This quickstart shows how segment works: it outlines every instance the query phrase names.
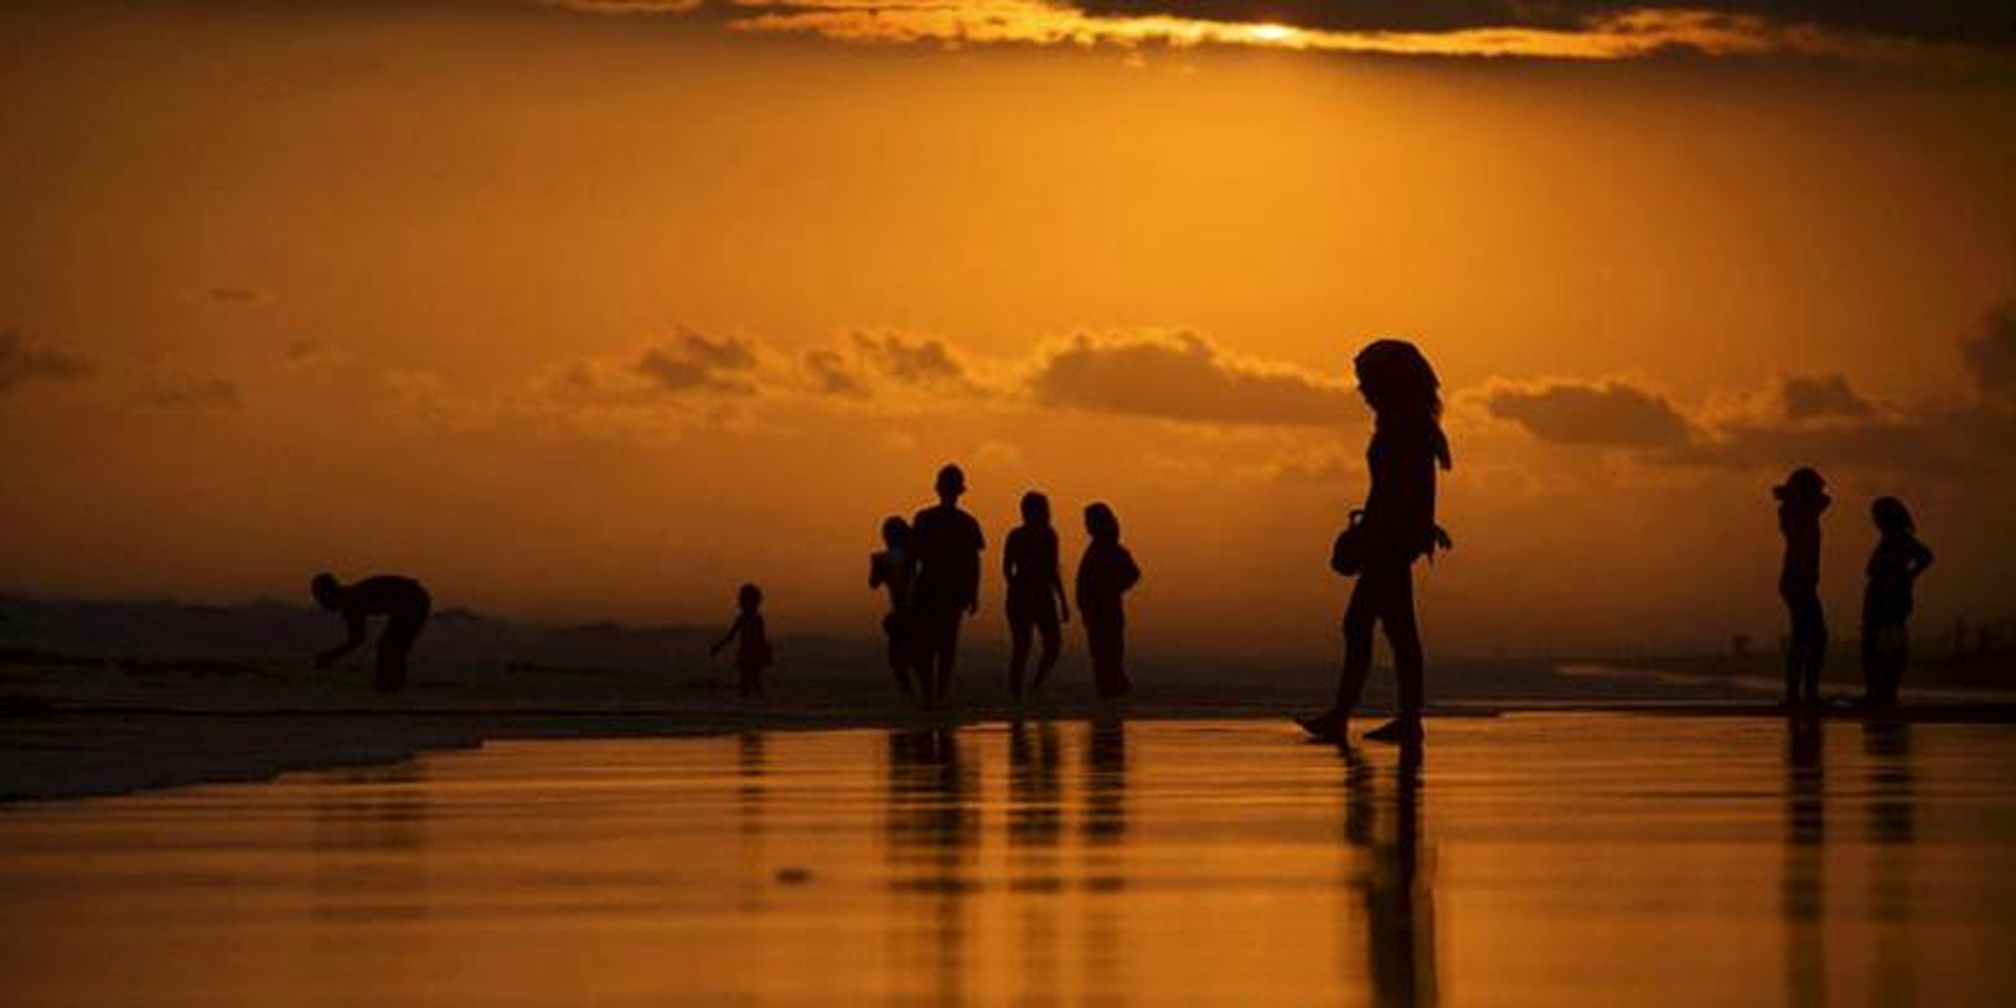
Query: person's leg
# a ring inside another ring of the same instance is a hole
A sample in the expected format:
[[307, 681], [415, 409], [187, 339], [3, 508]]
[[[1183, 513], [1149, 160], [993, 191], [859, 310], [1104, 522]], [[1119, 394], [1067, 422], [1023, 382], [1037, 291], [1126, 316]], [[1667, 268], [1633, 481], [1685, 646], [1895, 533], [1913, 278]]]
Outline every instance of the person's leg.
[[947, 698], [956, 662], [956, 655], [962, 615], [957, 609], [941, 616], [938, 639], [936, 646], [936, 698], [942, 701]]
[[375, 670], [375, 689], [382, 693], [398, 692], [405, 687], [408, 677], [408, 659], [411, 649], [425, 625], [429, 610], [424, 598], [419, 603], [391, 615], [377, 642]]
[[1817, 705], [1819, 701], [1819, 683], [1824, 666], [1828, 644], [1828, 633], [1824, 617], [1824, 612], [1816, 590], [1807, 594], [1807, 603], [1809, 614], [1811, 644], [1808, 653], [1808, 662], [1802, 671], [1803, 701], [1809, 705]]
[[1130, 692], [1132, 684], [1125, 667], [1125, 647], [1126, 643], [1124, 619], [1115, 619], [1109, 628], [1108, 652], [1110, 696], [1115, 697], [1123, 696]]
[[1023, 694], [1023, 682], [1031, 645], [1032, 623], [1027, 617], [1020, 614], [1011, 614], [1009, 621], [1011, 644], [1009, 683], [1012, 697], [1019, 700]]
[[1398, 718], [1419, 721], [1424, 708], [1424, 655], [1414, 605], [1410, 565], [1399, 569], [1385, 579], [1380, 616], [1393, 658], [1397, 689], [1397, 712]]
[[1054, 618], [1046, 619], [1039, 618], [1036, 625], [1041, 644], [1041, 649], [1031, 687], [1032, 692], [1042, 688], [1058, 661], [1061, 650], [1061, 633], [1058, 621]]
[[910, 658], [911, 643], [900, 613], [892, 612], [884, 616], [883, 627], [887, 643], [887, 658], [892, 674], [901, 693], [907, 697], [914, 694], [910, 670]]
[[1795, 589], [1787, 589], [1780, 592], [1787, 607], [1790, 633], [1785, 659], [1785, 703], [1789, 706], [1796, 706], [1803, 702], [1804, 669], [1808, 661], [1807, 652], [1810, 646], [1810, 629], [1805, 601], [1805, 594]]
[[1102, 616], [1083, 617], [1086, 634], [1087, 651], [1091, 662], [1096, 693], [1102, 699], [1112, 696], [1114, 659], [1113, 648], [1114, 631], [1110, 620]]
[[1346, 725], [1358, 702], [1370, 667], [1373, 629], [1377, 614], [1379, 589], [1376, 575], [1369, 568], [1358, 577], [1342, 620], [1344, 654], [1337, 691], [1331, 708], [1323, 713], [1296, 719], [1304, 729], [1320, 738], [1342, 738]]
[[1859, 651], [1864, 682], [1864, 703], [1878, 706], [1882, 701], [1884, 671], [1882, 649], [1880, 645], [1880, 625], [1872, 620], [1865, 611], [1861, 626]]
[[1334, 709], [1341, 716], [1348, 717], [1355, 709], [1371, 666], [1374, 628], [1381, 606], [1382, 585], [1375, 570], [1367, 569], [1360, 577], [1354, 588], [1343, 618], [1344, 657]]

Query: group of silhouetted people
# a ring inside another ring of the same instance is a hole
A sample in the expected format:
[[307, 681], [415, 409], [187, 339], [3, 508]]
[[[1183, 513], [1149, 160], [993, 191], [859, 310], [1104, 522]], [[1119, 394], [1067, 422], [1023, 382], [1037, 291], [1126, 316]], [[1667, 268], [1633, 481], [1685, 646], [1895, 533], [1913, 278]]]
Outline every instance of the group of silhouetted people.
[[[1326, 711], [1297, 720], [1311, 734], [1322, 739], [1343, 739], [1370, 670], [1375, 627], [1382, 627], [1392, 652], [1399, 697], [1394, 718], [1365, 737], [1404, 743], [1422, 738], [1424, 655], [1414, 607], [1412, 565], [1452, 543], [1436, 520], [1436, 480], [1453, 462], [1442, 424], [1439, 379], [1421, 350], [1404, 340], [1384, 339], [1367, 344], [1353, 360], [1358, 387], [1375, 418], [1366, 458], [1371, 482], [1365, 500], [1332, 545], [1331, 567], [1356, 581], [1343, 617], [1344, 657], [1334, 702]], [[1074, 597], [1099, 697], [1116, 698], [1132, 689], [1125, 662], [1125, 595], [1141, 577], [1110, 506], [1094, 502], [1083, 509], [1089, 541], [1067, 597], [1048, 497], [1031, 490], [1020, 501], [1021, 523], [1008, 534], [1001, 562], [1010, 642], [1008, 689], [1017, 700], [1042, 689], [1057, 664]], [[959, 466], [946, 464], [936, 475], [937, 502], [908, 520], [893, 515], [882, 522], [883, 549], [870, 558], [869, 587], [887, 592], [889, 608], [882, 621], [890, 670], [902, 693], [942, 704], [951, 686], [963, 620], [978, 612], [985, 536], [978, 521], [958, 506], [967, 484]], [[1870, 507], [1880, 537], [1868, 562], [1861, 630], [1866, 705], [1894, 707], [1907, 658], [1914, 581], [1933, 562], [1903, 502], [1886, 495]], [[1831, 502], [1819, 472], [1802, 466], [1774, 489], [1785, 552], [1779, 587], [1790, 616], [1784, 692], [1789, 709], [1816, 708], [1828, 633], [1818, 590], [1822, 516]], [[428, 619], [431, 602], [425, 589], [410, 578], [382, 575], [346, 585], [323, 573], [311, 585], [317, 603], [342, 615], [350, 635], [316, 662], [326, 667], [362, 643], [367, 616], [389, 618], [378, 644], [376, 688], [389, 693], [405, 686], [407, 655]], [[713, 652], [735, 642], [739, 689], [745, 697], [763, 694], [762, 673], [773, 661], [758, 585], [744, 584], [738, 594], [738, 615]]]
[[[940, 503], [919, 512], [911, 522], [894, 515], [882, 522], [883, 549], [870, 557], [869, 587], [887, 591], [890, 609], [883, 619], [889, 665], [899, 690], [931, 703], [943, 702], [950, 690], [962, 621], [978, 612], [984, 535], [978, 522], [957, 505], [966, 488], [964, 471], [955, 464], [940, 469], [934, 486]], [[1059, 542], [1046, 495], [1031, 490], [1020, 501], [1021, 524], [1008, 534], [1002, 562], [1011, 645], [1008, 680], [1011, 694], [1018, 699], [1041, 688], [1059, 661], [1063, 623], [1069, 622], [1071, 605], [1062, 581]], [[1120, 545], [1119, 521], [1107, 503], [1087, 505], [1084, 519], [1090, 540], [1077, 572], [1075, 594], [1100, 697], [1121, 697], [1132, 687], [1124, 663], [1124, 595], [1141, 577], [1129, 550]], [[1033, 677], [1028, 677], [1031, 645], [1040, 645]]]
[[[1861, 654], [1864, 679], [1863, 704], [1878, 709], [1894, 708], [1908, 657], [1908, 620], [1912, 611], [1915, 580], [1933, 563], [1932, 551], [1916, 538], [1915, 523], [1906, 505], [1896, 497], [1884, 496], [1872, 501], [1871, 516], [1879, 537], [1865, 568], [1866, 579], [1861, 624]], [[1831, 503], [1823, 477], [1811, 467], [1800, 467], [1775, 489], [1780, 530], [1786, 545], [1779, 587], [1789, 613], [1790, 632], [1786, 649], [1785, 702], [1789, 709], [1811, 709], [1820, 706], [1819, 681], [1826, 659], [1828, 632], [1818, 589], [1820, 573], [1821, 517]]]

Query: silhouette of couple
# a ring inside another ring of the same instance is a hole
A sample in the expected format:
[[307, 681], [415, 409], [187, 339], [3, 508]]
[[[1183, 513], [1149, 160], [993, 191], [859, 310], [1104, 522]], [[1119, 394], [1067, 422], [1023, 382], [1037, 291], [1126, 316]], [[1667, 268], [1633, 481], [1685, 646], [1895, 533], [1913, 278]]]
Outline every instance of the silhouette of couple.
[[[1912, 611], [1915, 580], [1933, 563], [1933, 552], [1916, 538], [1915, 522], [1904, 502], [1887, 495], [1872, 502], [1871, 517], [1879, 538], [1867, 564], [1861, 627], [1861, 653], [1865, 683], [1863, 704], [1877, 710], [1894, 709], [1908, 658], [1908, 620]], [[1831, 503], [1824, 478], [1812, 467], [1800, 467], [1772, 492], [1778, 501], [1778, 523], [1786, 545], [1778, 590], [1788, 610], [1790, 632], [1786, 652], [1785, 703], [1788, 710], [1815, 709], [1820, 705], [1819, 680], [1825, 664], [1828, 634], [1819, 592], [1821, 545], [1820, 518]]]
[[[901, 691], [941, 703], [949, 691], [963, 619], [977, 612], [984, 536], [978, 521], [957, 506], [967, 487], [962, 468], [949, 464], [938, 471], [935, 487], [940, 503], [918, 513], [910, 524], [893, 515], [882, 523], [885, 549], [872, 556], [868, 585], [888, 591], [890, 608], [883, 621], [889, 666]], [[1006, 606], [1011, 638], [1010, 693], [1022, 698], [1032, 643], [1041, 643], [1030, 691], [1042, 687], [1061, 652], [1061, 625], [1070, 619], [1070, 605], [1061, 580], [1058, 540], [1046, 495], [1031, 491], [1019, 503], [1023, 523], [1008, 535], [1001, 568], [1008, 587]], [[1132, 688], [1124, 667], [1124, 595], [1140, 578], [1140, 570], [1120, 541], [1120, 523], [1108, 504], [1094, 503], [1084, 510], [1090, 541], [1077, 573], [1076, 593], [1100, 697], [1118, 697]]]

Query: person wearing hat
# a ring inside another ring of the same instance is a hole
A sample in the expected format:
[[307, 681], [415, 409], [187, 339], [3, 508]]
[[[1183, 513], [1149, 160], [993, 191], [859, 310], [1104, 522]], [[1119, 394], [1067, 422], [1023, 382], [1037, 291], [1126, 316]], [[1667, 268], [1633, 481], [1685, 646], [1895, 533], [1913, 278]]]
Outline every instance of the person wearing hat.
[[956, 657], [960, 626], [964, 616], [977, 611], [981, 572], [980, 555], [986, 546], [979, 522], [956, 505], [966, 486], [962, 468], [949, 463], [940, 469], [934, 484], [940, 503], [919, 512], [912, 521], [911, 542], [918, 566], [912, 589], [914, 628], [916, 634], [915, 671], [925, 700], [942, 701], [948, 691]]
[[1831, 502], [1824, 479], [1812, 467], [1799, 467], [1773, 491], [1778, 503], [1778, 524], [1786, 544], [1779, 589], [1789, 611], [1790, 636], [1786, 657], [1786, 707], [1817, 706], [1819, 702], [1819, 679], [1824, 664], [1828, 638], [1823, 609], [1818, 592], [1820, 568], [1820, 517]]

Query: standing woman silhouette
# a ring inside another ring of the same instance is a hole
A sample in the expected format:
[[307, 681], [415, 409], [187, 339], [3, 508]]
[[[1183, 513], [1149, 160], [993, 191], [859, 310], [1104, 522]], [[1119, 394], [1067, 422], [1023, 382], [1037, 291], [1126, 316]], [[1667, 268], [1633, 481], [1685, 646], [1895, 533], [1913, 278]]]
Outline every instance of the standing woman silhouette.
[[1347, 535], [1352, 536], [1358, 577], [1343, 619], [1345, 654], [1335, 704], [1324, 713], [1297, 720], [1314, 737], [1342, 740], [1371, 665], [1374, 623], [1382, 624], [1391, 649], [1398, 686], [1397, 717], [1365, 736], [1377, 741], [1412, 742], [1422, 738], [1424, 656], [1415, 615], [1411, 569], [1415, 560], [1432, 552], [1441, 536], [1435, 518], [1437, 471], [1451, 468], [1450, 447], [1440, 425], [1439, 381], [1427, 359], [1413, 343], [1384, 338], [1367, 345], [1353, 361], [1359, 389], [1374, 414], [1374, 428], [1367, 454], [1371, 485], [1359, 521]]

